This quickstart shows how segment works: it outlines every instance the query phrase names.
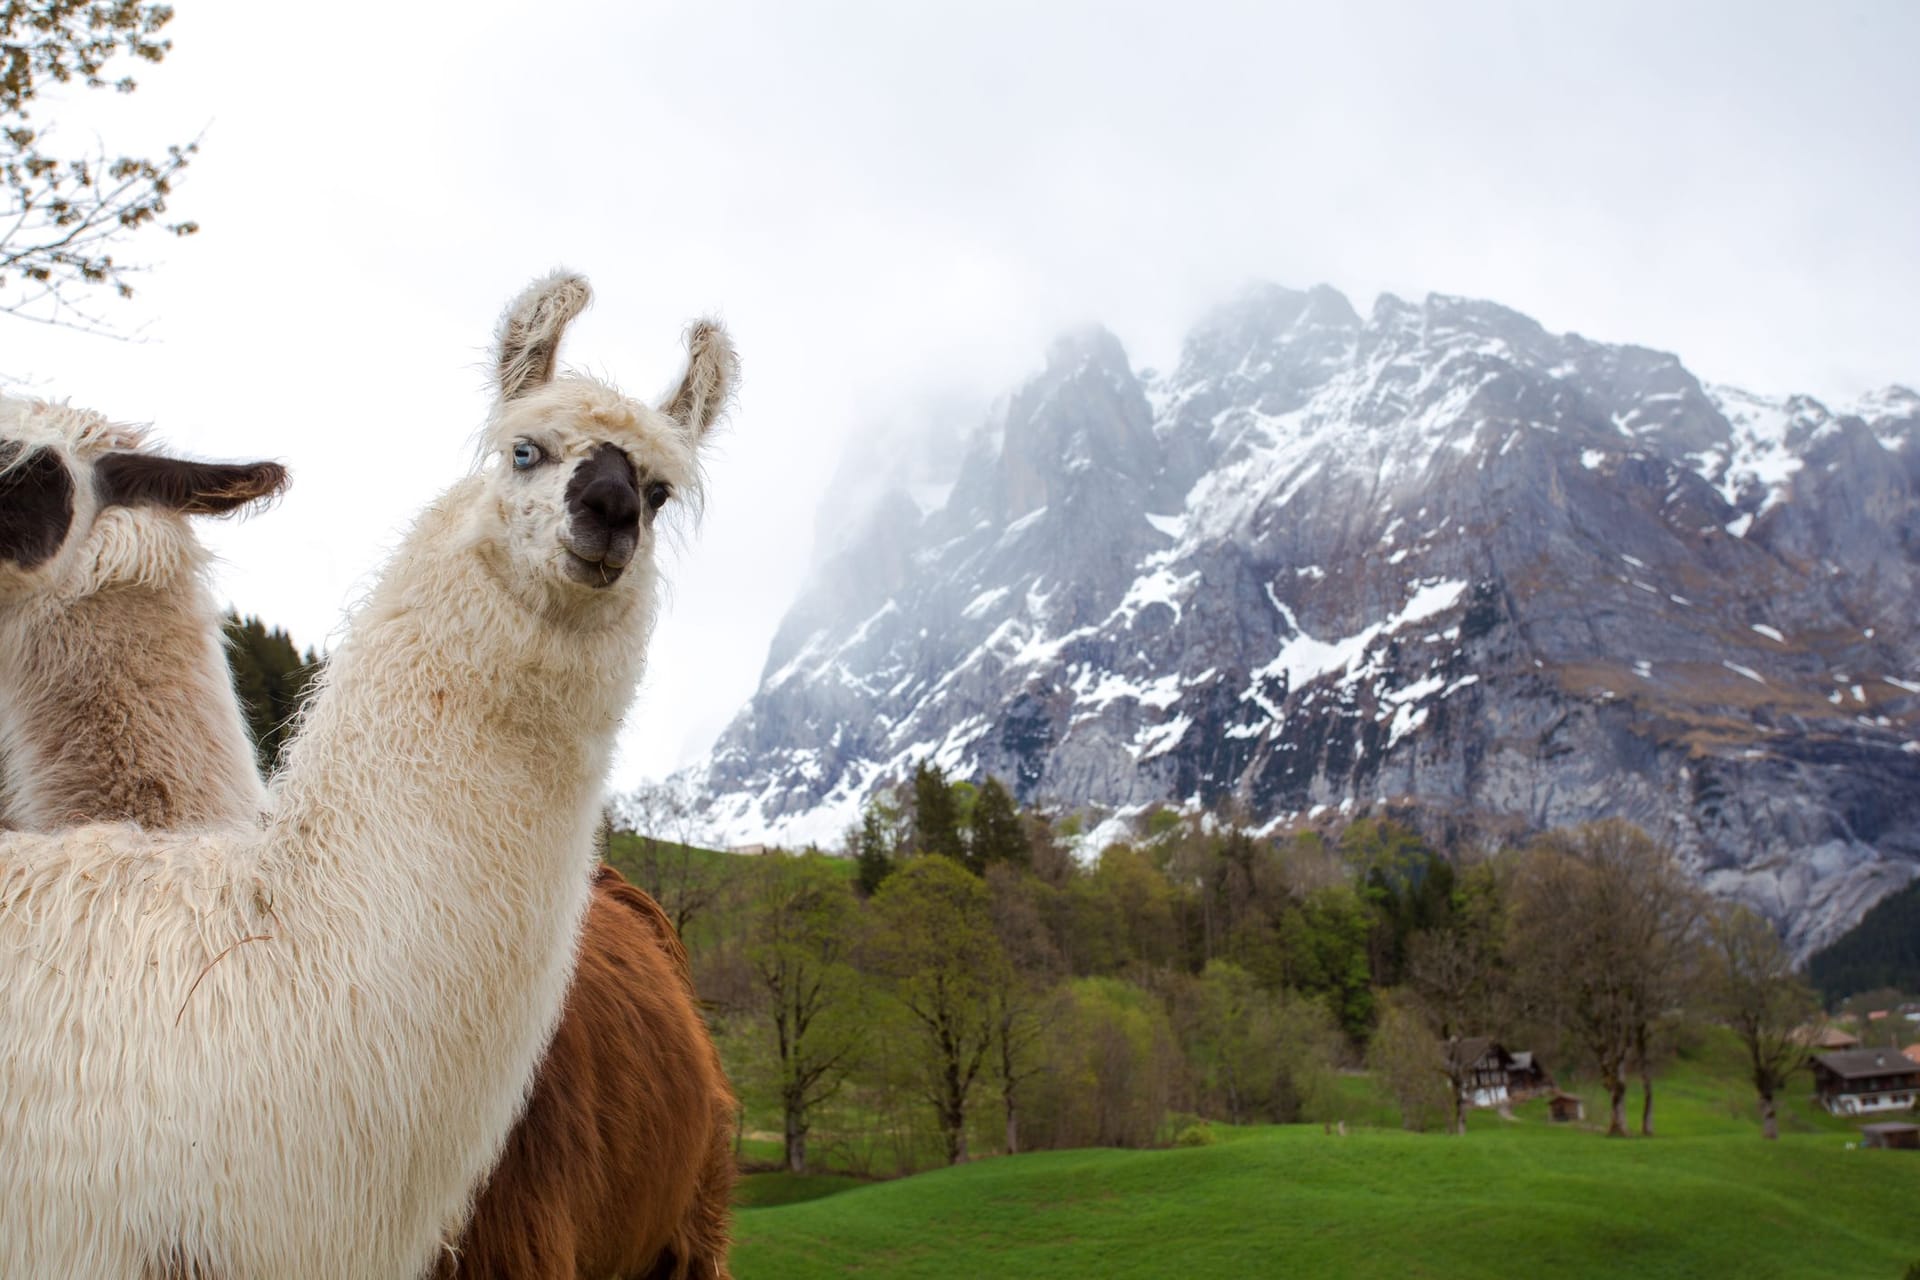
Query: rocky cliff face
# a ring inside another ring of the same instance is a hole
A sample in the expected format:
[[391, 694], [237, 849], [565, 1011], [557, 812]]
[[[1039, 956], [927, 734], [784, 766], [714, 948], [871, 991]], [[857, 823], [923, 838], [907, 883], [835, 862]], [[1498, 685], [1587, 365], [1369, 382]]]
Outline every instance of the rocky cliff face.
[[998, 774], [1026, 801], [1120, 811], [1230, 801], [1270, 829], [1383, 807], [1454, 834], [1489, 838], [1621, 814], [1675, 841], [1707, 884], [1782, 919], [1801, 950], [1828, 939], [1920, 871], [1920, 445], [1920, 395], [1895, 387], [1845, 408], [1702, 385], [1673, 355], [1557, 334], [1495, 304], [1436, 296], [1418, 304], [1384, 296], [1363, 319], [1337, 291], [1257, 288], [1217, 311], [1193, 331], [1171, 375], [1138, 373], [1110, 333], [1065, 336], [976, 439], [948, 493], [893, 494], [867, 514], [796, 604], [773, 644], [761, 687], [700, 772], [717, 826], [738, 839], [837, 840], [867, 795], [929, 757], [959, 775]]

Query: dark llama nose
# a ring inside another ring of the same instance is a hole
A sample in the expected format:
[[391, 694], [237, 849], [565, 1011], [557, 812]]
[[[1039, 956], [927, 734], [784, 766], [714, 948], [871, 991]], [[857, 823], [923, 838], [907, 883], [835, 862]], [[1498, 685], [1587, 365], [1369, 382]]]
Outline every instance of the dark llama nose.
[[601, 444], [588, 459], [577, 465], [568, 485], [566, 497], [577, 534], [592, 532], [609, 543], [618, 540], [620, 534], [636, 534], [642, 511], [642, 500], [632, 464], [623, 451], [611, 444]]
[[601, 523], [610, 530], [637, 525], [640, 512], [639, 497], [632, 483], [628, 480], [601, 476], [590, 482], [582, 492], [581, 507], [600, 518]]

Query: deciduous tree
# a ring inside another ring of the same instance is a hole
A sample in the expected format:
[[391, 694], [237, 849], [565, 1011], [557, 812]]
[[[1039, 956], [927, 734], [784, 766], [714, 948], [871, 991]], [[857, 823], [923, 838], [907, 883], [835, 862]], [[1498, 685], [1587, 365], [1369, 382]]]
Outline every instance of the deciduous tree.
[[1645, 1091], [1642, 1132], [1651, 1134], [1652, 1072], [1650, 1042], [1656, 1023], [1677, 1003], [1683, 978], [1693, 970], [1701, 898], [1666, 848], [1626, 822], [1610, 820], [1544, 836], [1525, 857], [1516, 879], [1509, 943], [1515, 972], [1536, 1011], [1562, 1022], [1585, 1048], [1610, 1093], [1609, 1136], [1624, 1136], [1627, 1073], [1638, 1066]]
[[772, 1038], [772, 1052], [767, 1058], [782, 1108], [785, 1161], [790, 1172], [805, 1172], [810, 1113], [839, 1090], [861, 1042], [865, 1023], [857, 1014], [862, 980], [850, 961], [857, 938], [858, 905], [844, 873], [820, 853], [789, 855], [776, 852], [764, 855], [750, 875], [750, 931], [745, 955], [764, 997], [763, 1024]]
[[931, 855], [911, 860], [889, 877], [872, 899], [868, 959], [919, 1029], [917, 1061], [923, 1095], [936, 1112], [950, 1164], [962, 1162], [967, 1155], [966, 1122], [968, 1102], [995, 1042], [994, 992], [1003, 981], [1004, 955], [994, 928], [987, 886], [950, 857]]
[[1741, 906], [1713, 918], [1707, 955], [1705, 989], [1710, 1007], [1732, 1028], [1747, 1051], [1750, 1075], [1758, 1098], [1764, 1138], [1778, 1139], [1776, 1096], [1806, 1063], [1812, 1048], [1804, 1030], [1819, 1008], [1813, 989], [1795, 971], [1790, 955], [1771, 923]]
[[656, 900], [684, 939], [692, 922], [712, 908], [721, 890], [721, 874], [712, 854], [699, 846], [702, 834], [699, 811], [685, 790], [668, 781], [642, 784], [613, 803], [615, 828], [631, 837], [618, 846], [613, 860], [621, 872]]

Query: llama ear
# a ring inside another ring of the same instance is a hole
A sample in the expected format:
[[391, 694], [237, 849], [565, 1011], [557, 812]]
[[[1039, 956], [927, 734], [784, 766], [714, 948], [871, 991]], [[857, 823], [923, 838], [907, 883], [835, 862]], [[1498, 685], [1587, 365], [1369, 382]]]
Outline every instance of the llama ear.
[[500, 400], [511, 400], [549, 382], [554, 375], [560, 342], [567, 325], [591, 302], [591, 290], [584, 276], [560, 270], [532, 283], [511, 305], [499, 325], [496, 344], [496, 371]]
[[138, 452], [116, 452], [103, 455], [94, 468], [96, 489], [103, 506], [157, 505], [186, 515], [223, 514], [282, 492], [289, 480], [287, 469], [279, 463], [269, 461], [241, 464], [203, 463]]
[[703, 318], [690, 325], [687, 336], [688, 365], [680, 385], [661, 406], [662, 411], [687, 428], [697, 441], [704, 436], [725, 409], [736, 388], [739, 378], [739, 362], [730, 338], [718, 321]]

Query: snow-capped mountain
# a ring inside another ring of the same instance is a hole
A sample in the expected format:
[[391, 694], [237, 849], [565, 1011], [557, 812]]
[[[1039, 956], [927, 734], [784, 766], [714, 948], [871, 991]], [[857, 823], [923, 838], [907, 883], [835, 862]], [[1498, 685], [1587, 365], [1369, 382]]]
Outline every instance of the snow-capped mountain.
[[734, 839], [838, 840], [869, 793], [929, 757], [960, 776], [998, 774], [1026, 801], [1134, 812], [1160, 802], [1200, 807], [1230, 799], [1268, 828], [1385, 807], [1452, 836], [1490, 839], [1617, 813], [1675, 840], [1710, 886], [1782, 918], [1802, 950], [1829, 939], [1920, 870], [1920, 396], [1894, 387], [1846, 407], [1704, 385], [1670, 354], [1556, 334], [1499, 305], [1450, 297], [1381, 298], [1363, 319], [1337, 290], [1252, 289], [1199, 324], [1171, 375], [1135, 371], [1115, 337], [1099, 329], [1063, 337], [975, 440], [951, 487], [894, 491], [848, 531], [779, 629], [758, 691], [700, 771], [716, 826]]

